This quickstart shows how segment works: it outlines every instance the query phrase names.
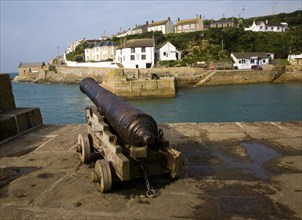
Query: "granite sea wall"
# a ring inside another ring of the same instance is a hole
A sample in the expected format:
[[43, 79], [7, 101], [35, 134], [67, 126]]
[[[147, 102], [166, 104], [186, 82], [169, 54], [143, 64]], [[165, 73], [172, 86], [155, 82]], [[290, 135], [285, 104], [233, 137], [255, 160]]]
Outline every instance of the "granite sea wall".
[[[278, 69], [270, 68], [266, 68], [260, 71], [244, 70], [217, 70], [211, 71], [200, 68], [161, 68], [139, 69], [120, 69], [106, 68], [84, 67], [78, 67], [56, 66], [55, 71], [43, 71], [40, 73], [25, 74], [27, 75], [20, 74], [13, 80], [23, 82], [46, 83], [54, 83], [77, 84], [85, 77], [92, 77], [100, 83], [111, 74], [117, 75], [118, 81], [121, 76], [129, 80], [140, 79], [142, 80], [147, 79], [151, 79], [151, 76], [155, 74], [161, 78], [164, 77], [175, 77], [176, 87], [192, 86], [199, 83], [199, 86], [224, 85], [258, 83], [268, 83], [272, 82], [276, 83], [291, 82], [302, 82], [302, 68], [299, 66], [286, 66], [285, 73], [284, 71], [281, 75]], [[109, 79], [114, 81], [114, 78]]]

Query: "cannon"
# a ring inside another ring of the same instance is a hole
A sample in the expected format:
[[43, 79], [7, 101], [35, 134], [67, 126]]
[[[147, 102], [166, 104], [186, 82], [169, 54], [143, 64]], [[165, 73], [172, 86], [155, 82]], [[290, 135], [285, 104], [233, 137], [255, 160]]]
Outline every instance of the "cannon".
[[94, 155], [101, 155], [103, 159], [96, 160], [94, 170], [91, 174], [92, 181], [97, 183], [100, 192], [107, 192], [111, 190], [112, 183], [116, 181], [127, 181], [131, 179], [143, 177], [145, 178], [147, 189], [146, 195], [150, 197], [154, 195], [155, 191], [151, 188], [148, 180], [148, 176], [158, 175], [168, 173], [172, 179], [180, 176], [183, 165], [183, 161], [181, 157], [181, 153], [169, 146], [169, 141], [165, 140], [163, 130], [159, 129], [157, 124], [153, 117], [130, 105], [124, 100], [102, 87], [93, 78], [84, 78], [80, 84], [80, 90], [90, 98], [95, 106], [85, 107], [85, 115], [87, 126], [87, 132], [78, 134], [78, 145], [77, 149], [80, 154], [80, 158], [83, 163], [90, 162]]

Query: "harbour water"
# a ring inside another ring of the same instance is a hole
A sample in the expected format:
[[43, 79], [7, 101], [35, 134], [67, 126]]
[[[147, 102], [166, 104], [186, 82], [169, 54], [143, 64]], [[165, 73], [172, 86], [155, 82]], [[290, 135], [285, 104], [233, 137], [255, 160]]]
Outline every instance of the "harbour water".
[[[130, 100], [127, 101], [136, 107], [153, 116], [158, 123], [167, 122], [171, 123], [178, 122], [240, 122], [263, 121], [281, 121], [302, 120], [302, 89], [301, 84], [290, 83], [292, 84], [260, 84], [238, 85], [192, 88], [179, 89], [176, 98], [165, 98]], [[84, 114], [84, 107], [92, 104], [88, 97], [80, 92], [78, 85], [46, 84], [39, 84], [19, 83], [13, 82], [12, 85], [17, 107], [39, 107], [41, 110], [44, 124], [72, 124], [85, 123]]]

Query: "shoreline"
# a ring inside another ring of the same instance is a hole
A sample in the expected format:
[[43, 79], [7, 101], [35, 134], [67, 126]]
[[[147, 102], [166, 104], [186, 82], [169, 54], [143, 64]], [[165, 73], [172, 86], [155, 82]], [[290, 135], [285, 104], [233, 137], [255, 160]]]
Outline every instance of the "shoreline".
[[[201, 71], [194, 73], [190, 73], [179, 76], [178, 74], [170, 73], [164, 75], [156, 70], [155, 69], [154, 73], [159, 75], [161, 79], [167, 76], [174, 77], [176, 81], [177, 87], [207, 86], [226, 85], [251, 84], [258, 83], [302, 83], [302, 70], [294, 71], [287, 71], [280, 76], [274, 80], [274, 72], [265, 70], [259, 71], [252, 71], [246, 70], [242, 71], [238, 70], [221, 70], [215, 71], [215, 74], [208, 79], [205, 78], [213, 72], [207, 71]], [[11, 79], [14, 82], [23, 82], [43, 84], [79, 84], [81, 80], [87, 77], [91, 77], [100, 83], [106, 78], [106, 75], [89, 74], [89, 73], [80, 75], [76, 74], [68, 73], [56, 73], [48, 72], [45, 77], [41, 77], [36, 74], [28, 75], [18, 75]], [[205, 81], [199, 85], [195, 85], [203, 80]], [[148, 79], [148, 77], [141, 77], [141, 79]]]

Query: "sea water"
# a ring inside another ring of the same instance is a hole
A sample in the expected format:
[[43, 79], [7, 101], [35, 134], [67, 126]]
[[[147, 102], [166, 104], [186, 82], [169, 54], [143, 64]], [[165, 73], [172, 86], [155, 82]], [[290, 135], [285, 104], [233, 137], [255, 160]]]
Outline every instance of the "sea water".
[[[169, 123], [178, 122], [241, 122], [264, 121], [283, 121], [302, 120], [302, 88], [301, 84], [295, 83], [286, 83], [284, 84], [259, 84], [237, 85], [188, 88], [179, 89], [176, 98], [158, 98], [126, 100], [132, 105], [153, 116], [158, 123], [165, 122]], [[36, 84], [12, 82], [13, 91], [17, 107], [39, 107], [41, 110], [44, 124], [72, 124], [85, 123], [84, 110], [85, 107], [93, 104], [86, 95], [80, 92], [79, 85], [49, 84]]]

